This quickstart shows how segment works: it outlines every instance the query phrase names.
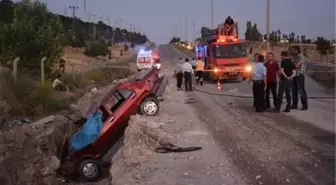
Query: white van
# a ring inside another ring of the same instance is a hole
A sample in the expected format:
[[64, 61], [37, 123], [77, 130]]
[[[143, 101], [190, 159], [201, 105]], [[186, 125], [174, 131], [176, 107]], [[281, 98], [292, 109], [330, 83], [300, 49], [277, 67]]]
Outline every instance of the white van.
[[147, 51], [141, 50], [138, 52], [137, 59], [137, 67], [138, 71], [145, 69], [148, 69], [153, 67], [154, 60], [152, 55], [152, 51]]

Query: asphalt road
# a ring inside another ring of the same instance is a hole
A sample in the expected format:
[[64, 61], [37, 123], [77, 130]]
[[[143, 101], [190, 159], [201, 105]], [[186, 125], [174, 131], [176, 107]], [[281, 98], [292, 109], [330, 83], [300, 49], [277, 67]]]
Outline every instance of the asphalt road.
[[[288, 114], [284, 113], [273, 113], [269, 112], [259, 113], [255, 113], [252, 108], [252, 99], [245, 99], [223, 96], [223, 94], [240, 95], [251, 95], [251, 85], [246, 82], [239, 83], [222, 83], [224, 92], [216, 93], [216, 84], [211, 84], [207, 83], [202, 87], [196, 87], [203, 92], [193, 91], [189, 95], [196, 99], [196, 103], [189, 105], [194, 107], [196, 113], [223, 151], [227, 153], [232, 163], [236, 166], [239, 171], [240, 175], [249, 180], [250, 184], [260, 184], [262, 179], [262, 184], [271, 185], [281, 185], [285, 184], [302, 185], [335, 185], [335, 103], [334, 99], [323, 99], [309, 100], [309, 111], [303, 111], [295, 110]], [[169, 45], [162, 45], [159, 49], [161, 59], [164, 67], [173, 67], [180, 58], [186, 56]], [[317, 83], [308, 77], [306, 83], [308, 95], [313, 96], [326, 96], [323, 88]]]

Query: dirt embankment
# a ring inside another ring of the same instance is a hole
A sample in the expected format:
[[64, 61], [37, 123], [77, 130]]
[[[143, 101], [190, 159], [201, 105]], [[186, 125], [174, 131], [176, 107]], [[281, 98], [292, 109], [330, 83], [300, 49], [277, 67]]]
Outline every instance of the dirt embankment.
[[81, 114], [76, 107], [70, 111], [64, 111], [59, 114], [47, 117], [30, 124], [22, 125], [14, 125], [8, 130], [0, 132], [0, 162], [1, 166], [0, 171], [0, 181], [2, 185], [8, 185], [25, 184], [23, 185], [51, 184], [56, 185], [62, 182], [55, 177], [55, 170], [59, 168], [60, 164], [60, 160], [56, 157], [57, 149], [63, 140], [63, 136], [69, 136], [74, 132], [75, 128], [73, 122], [79, 119]]

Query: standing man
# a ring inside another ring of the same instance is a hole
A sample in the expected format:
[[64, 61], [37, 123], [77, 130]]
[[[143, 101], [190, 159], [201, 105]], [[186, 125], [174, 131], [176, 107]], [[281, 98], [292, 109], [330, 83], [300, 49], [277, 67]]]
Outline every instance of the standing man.
[[277, 98], [277, 78], [279, 70], [279, 66], [278, 62], [274, 60], [274, 56], [272, 52], [269, 52], [267, 55], [267, 61], [265, 64], [265, 66], [267, 70], [267, 88], [265, 92], [265, 106], [266, 108], [270, 108], [270, 92], [272, 93], [273, 99], [274, 108], [276, 108]]
[[181, 90], [182, 89], [181, 85], [182, 87], [183, 75], [182, 68], [183, 62], [181, 59], [177, 64], [175, 70], [175, 72], [177, 80], [177, 90]]
[[182, 71], [184, 75], [185, 83], [185, 87], [186, 91], [193, 91], [192, 86], [192, 76], [194, 73], [194, 71], [190, 63], [189, 64], [189, 59], [187, 58], [186, 57], [185, 61], [182, 66]]
[[196, 61], [194, 57], [193, 57], [191, 61], [192, 68], [195, 70], [196, 68]]
[[252, 63], [257, 63], [258, 61], [259, 53], [255, 53], [254, 56], [254, 61], [253, 59]]
[[296, 75], [295, 66], [292, 62], [287, 51], [282, 51], [281, 54], [282, 59], [280, 73], [280, 80], [278, 96], [277, 100], [277, 106], [275, 110], [276, 112], [280, 112], [282, 102], [283, 98], [283, 94], [285, 91], [287, 103], [286, 109], [282, 112], [290, 112], [291, 102], [291, 91], [293, 84], [293, 79], [295, 76]]
[[251, 74], [249, 84], [252, 80], [253, 84], [253, 93], [254, 103], [256, 110], [256, 112], [263, 112], [265, 103], [264, 96], [265, 95], [264, 92], [266, 90], [267, 86], [267, 70], [265, 66], [264, 65], [264, 56], [260, 55], [258, 57], [258, 62], [256, 63], [252, 63], [252, 72]]
[[203, 77], [204, 69], [205, 65], [204, 62], [203, 62], [201, 57], [198, 57], [198, 60], [196, 62], [196, 67], [195, 71], [196, 75], [195, 74], [196, 78], [196, 83], [201, 85], [202, 87], [203, 85]]
[[292, 91], [293, 97], [293, 103], [291, 107], [291, 109], [297, 109], [298, 107], [298, 94], [300, 94], [300, 97], [302, 106], [301, 110], [307, 110], [308, 108], [307, 94], [305, 88], [305, 74], [307, 62], [307, 58], [302, 54], [300, 49], [298, 46], [294, 46], [291, 48], [294, 56], [292, 60], [296, 68], [296, 75], [293, 79], [293, 87]]

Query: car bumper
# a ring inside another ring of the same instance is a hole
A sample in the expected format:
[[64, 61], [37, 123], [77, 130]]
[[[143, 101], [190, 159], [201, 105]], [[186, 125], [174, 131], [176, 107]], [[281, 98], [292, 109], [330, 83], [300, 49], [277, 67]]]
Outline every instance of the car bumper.
[[216, 79], [222, 80], [227, 79], [233, 79], [242, 78], [244, 79], [249, 77], [250, 73], [251, 72], [216, 72], [218, 73], [214, 73], [213, 77]]

